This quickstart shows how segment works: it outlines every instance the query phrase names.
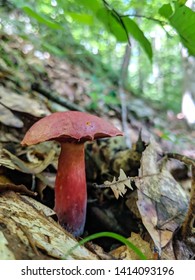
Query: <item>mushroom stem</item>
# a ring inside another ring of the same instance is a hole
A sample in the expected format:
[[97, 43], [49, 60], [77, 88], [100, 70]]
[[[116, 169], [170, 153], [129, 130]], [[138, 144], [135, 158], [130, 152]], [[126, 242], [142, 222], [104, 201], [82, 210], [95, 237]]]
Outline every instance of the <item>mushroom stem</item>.
[[84, 154], [84, 143], [61, 143], [61, 152], [59, 158], [58, 165], [58, 169], [56, 177], [55, 188], [55, 210], [59, 220], [60, 224], [69, 231], [76, 236], [82, 235], [84, 229], [86, 213], [87, 194], [86, 187], [85, 163]]

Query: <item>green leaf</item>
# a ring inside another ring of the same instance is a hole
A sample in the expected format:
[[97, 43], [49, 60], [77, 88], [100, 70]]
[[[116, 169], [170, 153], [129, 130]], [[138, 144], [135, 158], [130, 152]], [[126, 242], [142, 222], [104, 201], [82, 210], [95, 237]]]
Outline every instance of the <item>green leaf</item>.
[[152, 53], [152, 48], [151, 44], [148, 39], [147, 39], [142, 31], [136, 23], [136, 22], [129, 18], [124, 17], [123, 21], [128, 31], [131, 35], [140, 45], [147, 55], [150, 61], [152, 61], [153, 51]]
[[76, 5], [80, 4], [94, 12], [95, 12], [102, 7], [101, 2], [102, 1], [96, 0], [76, 0], [75, 3], [76, 1]]
[[186, 5], [184, 4], [188, 1], [186, 0], [177, 0], [178, 4], [181, 5]]
[[174, 15], [171, 17], [170, 22], [171, 24], [176, 30], [180, 36], [181, 38], [181, 40], [184, 46], [188, 48], [189, 52], [191, 55], [195, 55], [195, 12], [194, 12], [189, 8], [185, 6], [177, 6]]
[[104, 8], [102, 8], [98, 10], [96, 14], [97, 18], [103, 23], [108, 31], [113, 34], [118, 41], [122, 42], [126, 42], [127, 40], [127, 36], [124, 29], [121, 25], [113, 15], [113, 14], [111, 11]]
[[173, 12], [172, 8], [170, 4], [164, 4], [159, 10], [159, 14], [164, 17], [168, 19], [172, 14]]
[[[181, 39], [182, 44], [188, 49], [189, 53], [190, 54], [195, 56], [195, 13], [191, 9], [186, 6], [180, 6], [177, 2], [175, 5], [175, 9], [174, 13], [170, 14], [170, 12], [166, 12], [172, 7], [164, 7], [166, 5], [163, 5], [159, 11], [160, 13], [168, 19], [172, 27], [176, 30], [179, 35]], [[166, 11], [165, 13], [163, 12]]]
[[28, 16], [33, 18], [37, 20], [39, 23], [44, 24], [53, 29], [62, 29], [62, 27], [58, 24], [49, 20], [45, 17], [44, 17], [33, 10], [28, 6], [24, 6], [20, 8], [22, 8], [22, 9]]
[[87, 14], [83, 14], [73, 13], [71, 12], [66, 14], [69, 15], [73, 20], [83, 24], [90, 25], [94, 24], [93, 23], [93, 16]]
[[108, 31], [112, 33], [116, 38], [119, 42], [127, 42], [128, 40], [127, 36], [129, 35], [133, 37], [140, 45], [143, 49], [147, 55], [150, 61], [152, 61], [152, 56], [153, 56], [151, 44], [139, 27], [133, 20], [127, 17], [122, 17], [123, 25], [120, 21], [112, 12], [103, 8], [98, 10], [97, 15], [98, 19], [102, 22], [103, 22]]

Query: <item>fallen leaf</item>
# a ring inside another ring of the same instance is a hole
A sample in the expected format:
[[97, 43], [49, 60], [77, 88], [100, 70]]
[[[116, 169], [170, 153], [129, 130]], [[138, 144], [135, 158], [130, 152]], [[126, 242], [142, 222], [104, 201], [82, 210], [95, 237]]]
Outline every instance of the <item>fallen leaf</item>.
[[29, 108], [32, 115], [40, 117], [46, 115], [50, 113], [44, 103], [41, 103], [37, 100], [30, 98], [28, 94], [22, 95], [17, 94], [9, 89], [2, 86], [0, 86], [0, 97], [1, 103], [5, 105], [8, 108], [22, 112], [30, 113], [29, 112]]
[[106, 181], [104, 183], [105, 186], [111, 188], [117, 200], [120, 197], [118, 196], [122, 196], [126, 193], [127, 189], [127, 188], [134, 189], [131, 186], [130, 179], [126, 175], [122, 169], [120, 169], [120, 174], [118, 180], [114, 177], [112, 182]]
[[152, 142], [145, 150], [142, 155], [141, 166], [139, 172], [139, 177], [135, 178], [135, 183], [138, 189], [138, 199], [137, 203], [142, 219], [143, 223], [151, 236], [160, 253], [163, 247], [167, 245], [172, 238], [174, 231], [183, 223], [188, 207], [188, 200], [185, 192], [172, 176], [169, 171], [164, 168], [160, 169], [157, 162], [157, 150], [154, 144]]
[[0, 103], [0, 122], [4, 124], [5, 125], [17, 128], [21, 128], [23, 127], [23, 123], [20, 119], [15, 116], [14, 115], [10, 110], [6, 108], [2, 105]]

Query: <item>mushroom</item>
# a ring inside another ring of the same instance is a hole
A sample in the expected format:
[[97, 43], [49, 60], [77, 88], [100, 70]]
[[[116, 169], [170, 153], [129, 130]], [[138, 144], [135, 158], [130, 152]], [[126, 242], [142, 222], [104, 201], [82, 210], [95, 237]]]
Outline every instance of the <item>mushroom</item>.
[[99, 138], [117, 136], [123, 135], [121, 131], [105, 120], [93, 115], [87, 113], [75, 111], [68, 111], [66, 112], [57, 112], [43, 118], [35, 123], [27, 132], [21, 144], [27, 146], [50, 140], [57, 140], [61, 145], [61, 150], [58, 162], [58, 167], [55, 184], [55, 205], [54, 209], [57, 215], [60, 224], [75, 236], [79, 236], [83, 233], [86, 216], [87, 193], [86, 186], [85, 164], [84, 151], [84, 142]]

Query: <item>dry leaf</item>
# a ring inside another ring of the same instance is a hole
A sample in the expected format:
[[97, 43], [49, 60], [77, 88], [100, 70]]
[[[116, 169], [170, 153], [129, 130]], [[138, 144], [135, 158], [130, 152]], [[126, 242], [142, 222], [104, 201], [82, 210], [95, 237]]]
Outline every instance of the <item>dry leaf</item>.
[[120, 174], [118, 180], [116, 180], [115, 176], [112, 182], [106, 181], [104, 183], [105, 186], [111, 188], [117, 200], [120, 197], [118, 196], [122, 196], [126, 193], [127, 189], [127, 188], [134, 189], [131, 186], [130, 179], [126, 175], [122, 169], [120, 169]]
[[[30, 98], [28, 94], [22, 95], [17, 94], [10, 90], [2, 86], [0, 86], [0, 99], [2, 104], [11, 109], [17, 110], [21, 112], [24, 112], [29, 113], [29, 108], [32, 115], [41, 117], [50, 113], [47, 108], [42, 101], [42, 103], [34, 99]], [[15, 118], [14, 114], [13, 117], [14, 118]]]
[[15, 116], [14, 115], [11, 111], [0, 104], [0, 122], [4, 124], [5, 125], [17, 128], [19, 128], [23, 127], [23, 122]]
[[160, 171], [158, 167], [157, 160], [157, 152], [154, 144], [152, 142], [145, 150], [142, 156], [141, 165], [138, 178], [135, 178], [135, 182], [138, 189], [138, 200], [137, 204], [141, 215], [143, 223], [147, 229], [159, 251], [172, 239], [173, 234], [177, 228], [181, 225], [185, 217], [187, 211], [188, 205], [188, 200], [186, 195], [184, 191], [181, 186], [177, 183], [170, 173], [164, 168]]

